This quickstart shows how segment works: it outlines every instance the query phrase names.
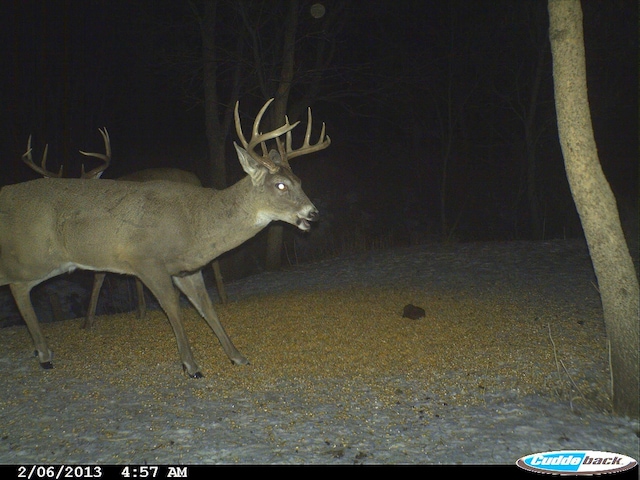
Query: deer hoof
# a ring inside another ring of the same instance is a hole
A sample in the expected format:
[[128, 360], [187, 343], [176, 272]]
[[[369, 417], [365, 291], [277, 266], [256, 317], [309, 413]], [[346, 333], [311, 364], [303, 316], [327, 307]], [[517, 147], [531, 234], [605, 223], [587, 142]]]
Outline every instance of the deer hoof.
[[197, 379], [198, 378], [202, 378], [204, 377], [202, 373], [200, 371], [196, 371], [196, 372], [192, 374], [190, 373], [189, 372], [186, 366], [187, 365], [183, 365], [183, 370], [186, 375], [191, 378]]
[[[53, 352], [49, 351], [47, 356], [42, 355], [42, 357], [37, 349], [34, 352], [34, 356], [39, 357], [39, 362], [42, 368], [48, 370], [53, 368], [53, 365], [51, 360], [53, 356]], [[43, 356], [49, 360], [42, 361], [43, 357]]]
[[241, 355], [236, 356], [238, 357], [230, 358], [231, 363], [237, 365], [249, 365], [250, 363], [248, 359]]

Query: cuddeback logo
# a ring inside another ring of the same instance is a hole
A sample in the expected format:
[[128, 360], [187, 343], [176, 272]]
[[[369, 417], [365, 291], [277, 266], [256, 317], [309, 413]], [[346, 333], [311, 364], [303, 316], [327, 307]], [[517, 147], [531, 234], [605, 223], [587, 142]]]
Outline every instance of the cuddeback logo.
[[593, 451], [551, 451], [553, 452], [536, 453], [520, 458], [515, 464], [526, 470], [541, 473], [553, 473], [561, 475], [589, 475], [620, 472], [636, 467], [637, 463], [633, 458], [623, 455], [609, 452]]

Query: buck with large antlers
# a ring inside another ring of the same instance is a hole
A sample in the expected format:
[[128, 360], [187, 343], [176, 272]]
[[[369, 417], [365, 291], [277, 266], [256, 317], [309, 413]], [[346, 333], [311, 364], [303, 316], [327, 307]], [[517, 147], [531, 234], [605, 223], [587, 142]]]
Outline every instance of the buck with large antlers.
[[[120, 176], [118, 180], [126, 181], [141, 182], [161, 180], [171, 181], [189, 184], [197, 186], [202, 186], [198, 177], [191, 172], [175, 168], [149, 168]], [[105, 129], [99, 129], [105, 145], [105, 154], [80, 151], [82, 155], [99, 158], [104, 163], [86, 173], [83, 163], [80, 178], [90, 180], [99, 179], [104, 171], [108, 168], [111, 162], [111, 150], [109, 132]], [[98, 299], [106, 274], [98, 271], [94, 276], [94, 280], [89, 304], [83, 328], [90, 328], [94, 325]], [[41, 166], [37, 166], [32, 159], [31, 135], [28, 140], [27, 150], [22, 157], [23, 161], [32, 169], [46, 178], [62, 178], [63, 167], [57, 172], [47, 171], [46, 164], [48, 145], [44, 149]], [[214, 260], [212, 264], [215, 279], [220, 299], [223, 304], [227, 302], [227, 296], [218, 260]], [[144, 296], [144, 289], [141, 281], [135, 277], [138, 305], [138, 318], [144, 318], [146, 311], [146, 304]]]
[[[184, 370], [191, 377], [201, 377], [181, 321], [178, 289], [183, 292], [211, 327], [231, 361], [236, 364], [247, 364], [247, 360], [235, 347], [221, 325], [204, 284], [201, 268], [223, 253], [243, 243], [275, 220], [286, 221], [304, 231], [310, 230], [310, 222], [317, 219], [318, 211], [302, 190], [300, 180], [292, 173], [288, 161], [293, 158], [329, 147], [330, 141], [323, 126], [318, 143], [310, 144], [312, 117], [309, 109], [307, 129], [302, 147], [292, 150], [291, 131], [299, 122], [290, 125], [288, 119], [283, 126], [265, 134], [259, 134], [260, 121], [271, 101], [262, 107], [255, 120], [249, 142], [242, 133], [237, 104], [235, 110], [236, 128], [242, 147], [234, 143], [239, 160], [247, 176], [229, 188], [220, 191], [174, 182], [159, 181], [139, 183], [107, 180], [87, 181], [76, 179], [41, 179], [3, 187], [0, 191], [0, 285], [8, 284], [33, 339], [41, 367], [52, 368], [52, 354], [42, 333], [30, 299], [30, 289], [46, 279], [77, 268], [134, 275], [141, 279], [158, 300], [173, 328]], [[278, 149], [267, 152], [265, 143], [274, 138]], [[278, 138], [285, 134], [285, 144]], [[254, 151], [260, 145], [262, 153]]]

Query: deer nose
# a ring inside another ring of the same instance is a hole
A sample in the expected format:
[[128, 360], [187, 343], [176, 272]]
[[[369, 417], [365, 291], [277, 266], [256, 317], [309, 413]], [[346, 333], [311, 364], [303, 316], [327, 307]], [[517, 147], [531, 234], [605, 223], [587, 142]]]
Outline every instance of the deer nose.
[[308, 220], [311, 221], [317, 221], [319, 217], [319, 211], [315, 209], [312, 209], [308, 214]]

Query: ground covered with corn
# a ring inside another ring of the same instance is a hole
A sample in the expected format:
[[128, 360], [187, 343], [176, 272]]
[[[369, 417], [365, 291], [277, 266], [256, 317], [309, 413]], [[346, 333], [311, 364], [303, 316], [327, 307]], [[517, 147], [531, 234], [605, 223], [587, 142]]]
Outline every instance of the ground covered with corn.
[[[418, 246], [342, 257], [255, 276], [227, 285], [230, 303], [217, 306], [218, 315], [238, 349], [250, 359], [250, 366], [232, 366], [204, 321], [190, 307], [184, 307], [184, 325], [205, 379], [190, 379], [183, 376], [174, 337], [162, 311], [151, 311], [140, 321], [134, 313], [99, 317], [93, 331], [81, 330], [82, 318], [42, 325], [54, 354], [55, 369], [43, 371], [34, 357], [31, 339], [25, 326], [7, 327], [0, 332], [0, 463], [135, 464], [511, 464], [526, 454], [553, 450], [586, 449], [621, 453], [638, 459], [638, 424], [611, 414], [607, 340], [596, 282], [585, 244], [573, 241], [552, 241]], [[415, 320], [401, 316], [406, 303], [424, 308], [425, 316]]]

